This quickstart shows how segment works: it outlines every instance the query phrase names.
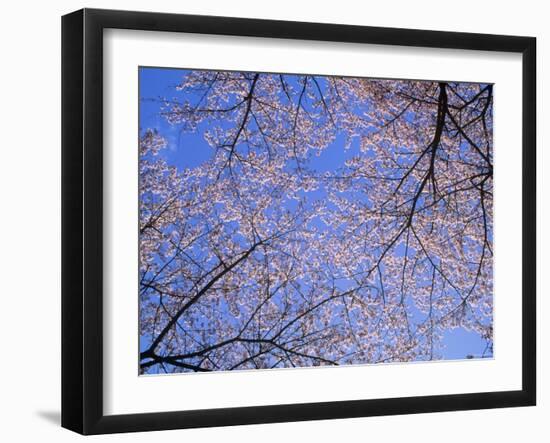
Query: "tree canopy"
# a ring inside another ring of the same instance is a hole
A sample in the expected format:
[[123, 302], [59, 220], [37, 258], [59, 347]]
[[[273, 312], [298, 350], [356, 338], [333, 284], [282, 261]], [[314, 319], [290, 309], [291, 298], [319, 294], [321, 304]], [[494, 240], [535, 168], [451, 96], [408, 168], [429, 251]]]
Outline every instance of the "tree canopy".
[[[493, 86], [486, 84], [354, 78], [349, 77], [185, 70], [175, 99], [162, 99], [158, 114], [182, 133], [199, 134], [207, 143], [207, 160], [185, 169], [169, 162], [167, 138], [153, 127], [140, 129], [140, 368], [143, 373], [255, 369], [444, 359], [443, 336], [457, 327], [478, 334], [487, 346], [476, 357], [492, 356], [493, 264], [493, 160], [492, 127]], [[331, 162], [329, 151], [340, 150], [339, 161]]]

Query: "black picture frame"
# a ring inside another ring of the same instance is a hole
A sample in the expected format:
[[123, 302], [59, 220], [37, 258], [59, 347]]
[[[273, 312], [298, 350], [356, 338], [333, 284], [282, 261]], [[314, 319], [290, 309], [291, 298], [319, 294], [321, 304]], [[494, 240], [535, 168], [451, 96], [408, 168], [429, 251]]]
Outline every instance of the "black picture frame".
[[[62, 20], [62, 426], [83, 434], [96, 434], [311, 420], [524, 406], [536, 405], [536, 88], [536, 38], [524, 37], [309, 23], [141, 12], [83, 9], [64, 16]], [[103, 30], [108, 28], [309, 40], [505, 52], [522, 54], [522, 155], [523, 161], [522, 242], [522, 390], [510, 391], [296, 404], [120, 415], [103, 415], [103, 307], [102, 284], [103, 248], [103, 165], [103, 38]]]

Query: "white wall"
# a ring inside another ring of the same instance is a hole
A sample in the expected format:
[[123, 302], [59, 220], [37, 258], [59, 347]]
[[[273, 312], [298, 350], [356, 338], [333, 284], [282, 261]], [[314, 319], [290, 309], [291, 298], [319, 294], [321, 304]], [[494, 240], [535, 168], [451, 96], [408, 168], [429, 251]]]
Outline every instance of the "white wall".
[[[0, 259], [0, 340], [1, 344], [0, 377], [0, 438], [5, 441], [71, 441], [83, 438], [59, 427], [60, 391], [60, 15], [82, 7], [128, 9], [341, 23], [536, 36], [538, 41], [539, 202], [548, 201], [550, 181], [541, 177], [543, 169], [550, 173], [550, 157], [542, 152], [544, 123], [550, 119], [550, 110], [543, 113], [542, 102], [550, 102], [550, 90], [542, 85], [543, 73], [550, 73], [550, 36], [544, 2], [535, 0], [488, 2], [464, 0], [454, 2], [410, 0], [364, 2], [353, 0], [298, 2], [294, 0], [279, 0], [271, 2], [236, 0], [203, 0], [199, 2], [173, 2], [158, 0], [153, 3], [140, 0], [30, 2], [20, 0], [4, 2], [2, 7], [0, 83]], [[542, 297], [550, 289], [550, 281], [539, 277], [539, 407], [298, 423], [121, 435], [98, 437], [94, 441], [157, 441], [162, 438], [208, 441], [300, 441], [343, 441], [347, 439], [428, 442], [444, 440], [448, 442], [479, 441], [485, 438], [495, 441], [546, 441], [550, 435], [550, 388], [546, 376], [550, 368], [548, 345], [550, 326], [541, 320], [550, 303]], [[539, 276], [546, 277], [550, 265], [549, 237], [539, 229]], [[539, 226], [549, 222], [548, 204], [539, 208]]]

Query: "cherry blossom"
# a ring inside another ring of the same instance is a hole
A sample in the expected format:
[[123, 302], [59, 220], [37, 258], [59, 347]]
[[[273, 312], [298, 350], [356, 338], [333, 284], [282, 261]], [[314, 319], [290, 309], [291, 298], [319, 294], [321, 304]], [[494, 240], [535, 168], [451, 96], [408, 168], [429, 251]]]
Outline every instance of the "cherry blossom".
[[[478, 334], [487, 345], [480, 357], [493, 356], [493, 160], [492, 127], [493, 85], [483, 84], [194, 70], [184, 71], [174, 99], [163, 99], [158, 114], [182, 133], [200, 134], [208, 145], [208, 160], [189, 168], [177, 167], [168, 160], [169, 141], [154, 129], [142, 128], [140, 142], [140, 370], [145, 373], [256, 369], [434, 360], [444, 358], [444, 334], [458, 328]], [[343, 150], [342, 160], [327, 168], [326, 156], [335, 149]]]

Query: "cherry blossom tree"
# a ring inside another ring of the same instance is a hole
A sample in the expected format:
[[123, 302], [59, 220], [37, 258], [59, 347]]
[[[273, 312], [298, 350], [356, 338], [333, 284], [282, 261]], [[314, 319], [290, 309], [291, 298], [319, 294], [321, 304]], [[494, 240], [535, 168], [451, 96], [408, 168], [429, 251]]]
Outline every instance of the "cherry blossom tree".
[[[479, 357], [492, 356], [493, 155], [492, 136], [493, 85], [471, 83], [381, 80], [358, 78], [194, 70], [183, 72], [176, 99], [163, 99], [158, 113], [182, 133], [200, 133], [208, 145], [208, 159], [193, 167], [180, 168], [168, 161], [166, 139], [155, 130], [143, 128], [140, 140], [140, 368], [142, 373], [235, 370], [443, 359], [443, 334], [458, 327], [477, 334], [487, 343]], [[329, 167], [320, 160], [336, 147], [344, 153], [341, 161]]]

